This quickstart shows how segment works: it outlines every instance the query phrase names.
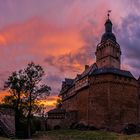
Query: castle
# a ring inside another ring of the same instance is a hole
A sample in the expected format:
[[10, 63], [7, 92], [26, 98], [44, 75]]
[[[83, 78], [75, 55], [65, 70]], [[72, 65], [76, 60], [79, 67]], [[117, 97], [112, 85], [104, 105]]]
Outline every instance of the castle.
[[57, 125], [61, 125], [63, 127], [69, 127], [74, 123], [82, 123], [89, 126], [94, 126], [100, 129], [106, 129], [116, 131], [120, 131], [125, 125], [130, 124], [136, 124], [140, 122], [140, 101], [139, 97], [140, 93], [140, 79], [137, 80], [131, 73], [131, 71], [121, 70], [121, 48], [117, 41], [115, 36], [112, 32], [112, 23], [108, 15], [108, 17], [105, 23], [105, 32], [101, 38], [101, 42], [97, 46], [95, 56], [96, 54], [96, 62], [90, 66], [86, 65], [83, 73], [79, 74], [73, 79], [66, 79], [62, 82], [62, 86], [61, 91], [59, 95], [62, 99], [62, 104], [61, 108], [57, 108], [49, 111], [48, 114], [48, 125], [52, 128]]

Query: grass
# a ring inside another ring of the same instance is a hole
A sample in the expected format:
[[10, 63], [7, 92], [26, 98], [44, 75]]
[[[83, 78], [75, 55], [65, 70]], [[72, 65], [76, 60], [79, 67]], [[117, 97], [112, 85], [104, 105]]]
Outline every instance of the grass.
[[4, 137], [0, 137], [0, 140], [9, 140], [9, 139]]
[[[139, 134], [133, 135], [125, 135], [111, 132], [99, 131], [88, 131], [72, 130], [51, 130], [53, 131], [40, 132], [36, 133], [32, 138], [32, 140], [140, 140], [140, 134], [138, 135]], [[0, 137], [0, 140], [10, 140], [10, 139], [2, 137]], [[18, 140], [17, 138], [16, 140]]]
[[111, 132], [97, 131], [86, 131], [70, 130], [54, 130], [56, 131], [52, 130], [54, 131], [40, 132], [33, 137], [33, 140], [140, 140], [140, 135], [132, 135], [128, 136], [128, 135], [119, 134]]

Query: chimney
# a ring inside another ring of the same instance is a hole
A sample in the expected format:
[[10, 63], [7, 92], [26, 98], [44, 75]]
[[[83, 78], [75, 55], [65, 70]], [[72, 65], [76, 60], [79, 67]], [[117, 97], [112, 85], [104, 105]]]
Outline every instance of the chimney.
[[89, 65], [85, 65], [85, 72], [89, 67]]

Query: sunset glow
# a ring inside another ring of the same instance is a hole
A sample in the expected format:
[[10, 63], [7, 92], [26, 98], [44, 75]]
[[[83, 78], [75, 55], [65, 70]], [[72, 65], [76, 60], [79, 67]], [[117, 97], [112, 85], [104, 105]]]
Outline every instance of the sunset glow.
[[[119, 0], [115, 1], [109, 0], [41, 0], [21, 0], [23, 1], [15, 0], [11, 1], [7, 0], [1, 0], [0, 9], [0, 62], [1, 66], [0, 73], [1, 79], [0, 86], [3, 90], [3, 83], [13, 71], [18, 70], [25, 67], [27, 63], [32, 61], [43, 66], [46, 74], [46, 78], [44, 78], [44, 82], [51, 86], [52, 90], [50, 97], [48, 99], [40, 101], [40, 103], [50, 107], [49, 109], [55, 106], [58, 95], [61, 87], [61, 83], [65, 77], [73, 78], [77, 73], [81, 73], [84, 68], [84, 65], [89, 64], [89, 65], [95, 62], [95, 51], [96, 45], [100, 42], [101, 36], [104, 32], [104, 24], [107, 17], [107, 10], [111, 8], [111, 19], [113, 23], [113, 31], [115, 34], [123, 52], [122, 57], [122, 69], [130, 69], [137, 79], [140, 67], [138, 62], [140, 58], [139, 51], [140, 53], [140, 48], [138, 44], [140, 44], [139, 35], [140, 37], [140, 14], [139, 10], [140, 2], [129, 0]], [[8, 93], [2, 90], [1, 90], [0, 97], [1, 98]]]

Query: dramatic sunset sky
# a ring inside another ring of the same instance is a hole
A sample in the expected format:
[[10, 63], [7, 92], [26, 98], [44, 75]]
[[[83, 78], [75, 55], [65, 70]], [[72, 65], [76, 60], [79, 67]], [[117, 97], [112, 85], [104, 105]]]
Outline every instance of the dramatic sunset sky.
[[60, 89], [62, 80], [66, 77], [73, 78], [77, 73], [81, 73], [85, 64], [91, 64], [95, 62], [95, 52], [96, 46], [99, 42], [104, 31], [104, 24], [107, 17], [107, 10], [112, 10], [110, 17], [113, 23], [113, 30], [122, 49], [122, 69], [130, 70], [135, 77], [138, 78], [140, 71], [140, 8], [140, 0], [0, 0], [0, 80], [1, 96], [5, 94], [3, 90], [3, 83], [11, 72], [25, 67], [27, 63], [33, 61], [38, 64], [42, 65], [45, 70], [46, 75], [45, 82], [52, 87], [52, 92], [47, 102], [49, 107], [53, 106]]

